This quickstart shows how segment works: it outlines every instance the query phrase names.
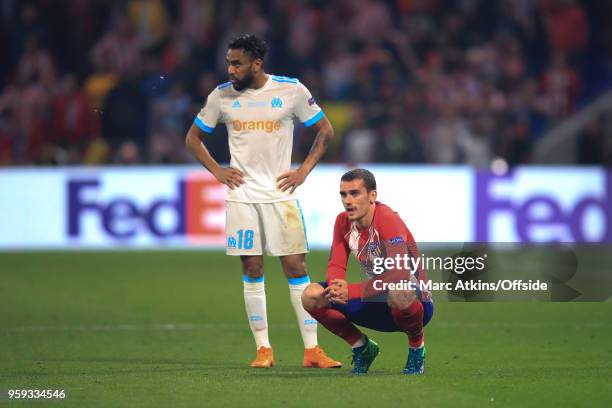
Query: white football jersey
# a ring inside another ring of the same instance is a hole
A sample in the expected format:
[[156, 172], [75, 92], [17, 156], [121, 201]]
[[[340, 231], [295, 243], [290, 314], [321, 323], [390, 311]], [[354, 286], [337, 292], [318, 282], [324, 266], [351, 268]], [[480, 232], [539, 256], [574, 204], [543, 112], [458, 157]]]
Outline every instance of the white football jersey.
[[219, 121], [226, 124], [231, 157], [230, 166], [243, 172], [245, 184], [233, 190], [228, 189], [227, 201], [259, 203], [283, 201], [296, 198], [287, 191], [281, 192], [277, 187], [277, 176], [290, 169], [293, 140], [293, 118], [295, 117], [307, 127], [313, 125], [323, 117], [323, 113], [306, 87], [295, 78], [270, 75], [264, 86], [258, 89], [235, 90], [231, 82], [223, 83], [210, 93], [204, 106], [195, 119], [195, 124], [203, 131], [211, 133]]

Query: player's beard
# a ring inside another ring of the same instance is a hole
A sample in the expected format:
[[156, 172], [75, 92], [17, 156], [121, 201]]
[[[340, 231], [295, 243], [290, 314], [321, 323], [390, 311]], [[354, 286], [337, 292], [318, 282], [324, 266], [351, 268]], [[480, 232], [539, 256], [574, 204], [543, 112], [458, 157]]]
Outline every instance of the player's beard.
[[253, 82], [254, 78], [254, 76], [252, 73], [248, 73], [242, 80], [235, 78], [236, 82], [234, 85], [234, 89], [238, 91], [242, 91], [242, 90], [251, 86]]

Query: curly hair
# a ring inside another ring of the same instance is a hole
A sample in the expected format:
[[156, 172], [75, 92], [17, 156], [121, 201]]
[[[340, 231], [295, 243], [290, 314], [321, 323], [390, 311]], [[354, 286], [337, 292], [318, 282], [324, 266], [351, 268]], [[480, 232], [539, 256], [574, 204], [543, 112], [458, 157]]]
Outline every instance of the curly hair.
[[252, 34], [246, 34], [239, 37], [235, 38], [231, 40], [228, 46], [229, 49], [243, 49], [245, 53], [249, 53], [252, 58], [258, 58], [263, 60], [268, 50], [268, 46], [264, 40]]

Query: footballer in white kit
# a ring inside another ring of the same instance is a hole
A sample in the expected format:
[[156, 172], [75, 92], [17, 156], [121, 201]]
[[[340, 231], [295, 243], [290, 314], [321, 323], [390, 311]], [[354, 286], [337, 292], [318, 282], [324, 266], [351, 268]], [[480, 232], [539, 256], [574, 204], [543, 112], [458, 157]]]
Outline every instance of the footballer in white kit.
[[[300, 298], [304, 289], [310, 282], [305, 265], [305, 254], [308, 250], [305, 223], [300, 205], [294, 193], [323, 155], [333, 134], [332, 126], [306, 87], [294, 78], [266, 74], [262, 67], [267, 48], [266, 42], [253, 35], [244, 35], [229, 43], [227, 56], [229, 81], [216, 87], [210, 94], [187, 134], [186, 143], [195, 158], [221, 182], [229, 187], [227, 198], [226, 254], [240, 256], [242, 264], [245, 305], [250, 327], [256, 343], [257, 355], [251, 366], [265, 369], [274, 365], [274, 358], [268, 335], [263, 262], [263, 254], [278, 256], [289, 284], [291, 302], [295, 311], [305, 348], [303, 366], [324, 368], [341, 367], [340, 363], [326, 356], [318, 344], [316, 321], [303, 308]], [[311, 150], [299, 169], [291, 169], [291, 157], [293, 142], [294, 119], [299, 120], [304, 126], [313, 128], [317, 134]], [[203, 142], [220, 122], [227, 126], [231, 159], [229, 168], [222, 168], [212, 157]]]
[[[217, 123], [226, 123], [231, 156], [230, 167], [243, 171], [245, 183], [239, 187], [228, 191], [227, 202], [227, 253], [231, 255], [260, 255], [264, 252], [269, 255], [280, 256], [307, 252], [307, 242], [299, 204], [294, 194], [277, 188], [277, 177], [290, 168], [293, 139], [293, 116], [309, 127], [322, 119], [324, 115], [306, 88], [296, 79], [269, 75], [262, 88], [237, 91], [230, 82], [220, 85], [208, 96], [207, 103], [195, 119], [196, 125], [205, 132], [211, 132]], [[256, 205], [262, 203], [273, 203], [268, 206]]]

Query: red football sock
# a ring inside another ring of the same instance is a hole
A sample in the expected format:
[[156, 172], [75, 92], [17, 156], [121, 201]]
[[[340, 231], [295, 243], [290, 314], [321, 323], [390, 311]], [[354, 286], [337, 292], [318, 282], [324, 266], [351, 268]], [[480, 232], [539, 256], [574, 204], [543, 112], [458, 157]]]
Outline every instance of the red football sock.
[[309, 312], [312, 316], [326, 328], [333, 333], [342, 338], [351, 346], [361, 339], [362, 334], [359, 329], [350, 322], [342, 313], [337, 310], [329, 308], [321, 308]]
[[391, 308], [392, 315], [395, 322], [408, 336], [409, 344], [410, 347], [416, 348], [420, 347], [423, 341], [423, 316], [424, 312], [422, 304], [419, 300], [414, 300], [408, 308], [402, 310], [395, 308]]

